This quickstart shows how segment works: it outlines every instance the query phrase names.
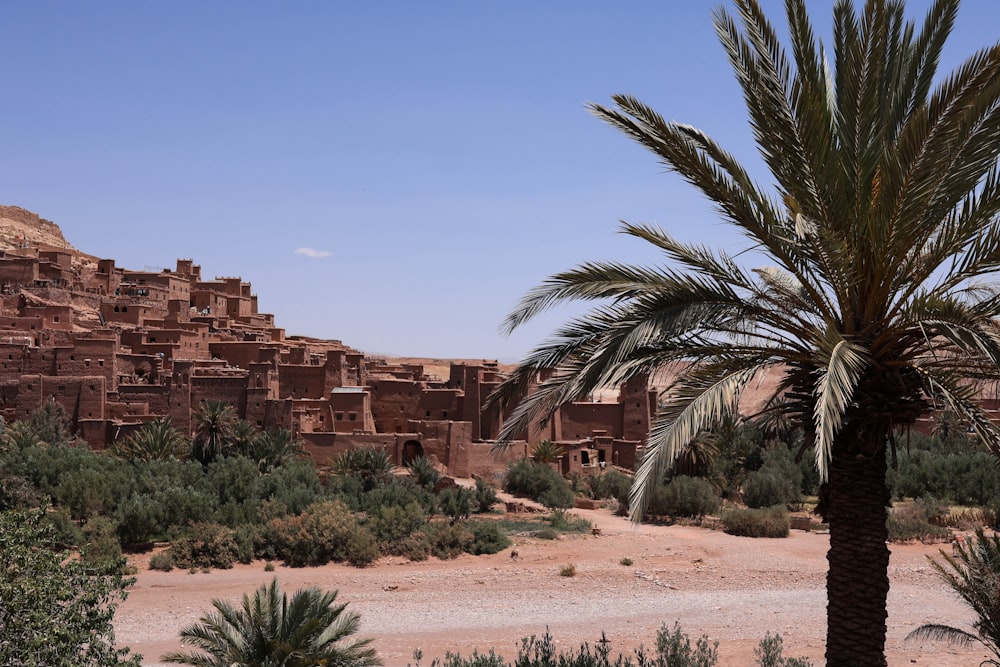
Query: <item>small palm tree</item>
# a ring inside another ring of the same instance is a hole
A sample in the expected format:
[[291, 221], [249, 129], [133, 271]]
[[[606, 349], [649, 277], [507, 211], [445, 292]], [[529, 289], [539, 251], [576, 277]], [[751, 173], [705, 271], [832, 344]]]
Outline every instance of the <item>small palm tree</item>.
[[941, 551], [943, 562], [931, 559], [931, 564], [939, 574], [977, 615], [977, 619], [973, 624], [973, 632], [950, 626], [938, 624], [926, 624], [909, 633], [906, 639], [921, 639], [942, 640], [964, 645], [970, 645], [977, 642], [983, 644], [995, 657], [981, 663], [1000, 667], [1000, 536], [987, 537], [981, 529], [977, 529], [975, 538], [956, 545], [952, 556]]
[[249, 421], [244, 419], [240, 419], [234, 424], [231, 439], [231, 446], [232, 450], [241, 455], [251, 457], [251, 452], [257, 439], [261, 434], [255, 425]]
[[278, 467], [302, 455], [304, 451], [304, 444], [302, 440], [294, 437], [289, 429], [280, 427], [260, 434], [253, 439], [246, 455], [257, 462], [261, 472], [266, 472]]
[[195, 436], [192, 443], [192, 457], [206, 465], [225, 454], [232, 442], [233, 431], [237, 422], [237, 415], [234, 407], [229, 402], [214, 400], [207, 400], [200, 405], [194, 416], [196, 426], [195, 431]]
[[566, 450], [562, 447], [553, 443], [549, 439], [544, 439], [531, 451], [531, 458], [535, 461], [541, 463], [553, 463], [566, 454]]
[[203, 667], [311, 667], [323, 665], [349, 667], [365, 667], [382, 664], [371, 645], [372, 639], [346, 640], [359, 628], [360, 618], [356, 613], [345, 613], [346, 603], [336, 604], [337, 591], [322, 591], [315, 587], [297, 590], [289, 600], [287, 593], [282, 593], [276, 577], [270, 584], [263, 585], [253, 595], [245, 594], [239, 609], [223, 600], [212, 600], [215, 611], [205, 614], [198, 623], [183, 629], [180, 634], [182, 643], [197, 648], [195, 652], [174, 652], [161, 657], [165, 662]]
[[153, 421], [145, 423], [140, 429], [124, 440], [114, 442], [109, 448], [112, 454], [126, 460], [146, 462], [156, 460], [168, 460], [172, 458], [181, 459], [190, 451], [190, 445], [186, 438], [174, 427], [169, 417], [164, 419], [158, 418]]
[[45, 444], [31, 423], [25, 420], [17, 420], [10, 424], [4, 431], [2, 437], [2, 443], [5, 448], [12, 449], [16, 451]]

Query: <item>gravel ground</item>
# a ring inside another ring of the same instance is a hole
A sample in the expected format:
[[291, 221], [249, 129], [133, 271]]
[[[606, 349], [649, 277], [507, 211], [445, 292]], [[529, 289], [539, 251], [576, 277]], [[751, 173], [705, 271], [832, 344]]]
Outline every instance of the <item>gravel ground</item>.
[[[575, 510], [601, 528], [601, 535], [571, 535], [552, 542], [523, 537], [515, 539], [516, 561], [509, 550], [492, 556], [462, 556], [455, 560], [412, 563], [389, 557], [364, 570], [340, 565], [300, 569], [278, 567], [274, 573], [265, 573], [262, 562], [204, 574], [151, 572], [144, 568], [149, 556], [139, 559], [138, 581], [115, 621], [119, 642], [146, 656], [143, 665], [159, 665], [159, 655], [180, 648], [176, 633], [209, 610], [213, 597], [234, 600], [277, 575], [288, 592], [307, 584], [333, 589], [363, 618], [359, 635], [373, 637], [380, 657], [388, 667], [412, 664], [414, 648], [422, 649], [424, 665], [450, 651], [466, 654], [491, 648], [513, 660], [522, 637], [550, 632], [560, 647], [568, 650], [606, 635], [615, 651], [653, 645], [658, 627], [678, 621], [690, 636], [705, 634], [719, 642], [720, 665], [745, 667], [753, 664], [753, 649], [766, 632], [780, 632], [785, 640], [785, 656], [807, 656], [822, 665], [825, 628], [825, 535], [796, 531], [787, 539], [741, 539], [717, 531], [681, 526], [633, 526], [603, 510]], [[938, 545], [892, 545], [888, 651], [890, 665], [975, 666], [987, 655], [983, 650], [902, 640], [909, 630], [931, 620], [969, 628], [972, 616], [932, 571], [925, 556], [937, 554]], [[559, 576], [562, 566], [574, 563], [576, 576]], [[624, 557], [633, 560], [631, 567], [619, 564]]]

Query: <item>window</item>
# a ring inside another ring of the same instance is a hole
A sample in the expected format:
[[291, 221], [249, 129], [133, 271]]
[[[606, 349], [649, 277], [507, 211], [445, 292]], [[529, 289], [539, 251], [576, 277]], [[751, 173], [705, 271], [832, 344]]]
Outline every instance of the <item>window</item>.
[[335, 420], [340, 421], [344, 420], [344, 413], [342, 412], [336, 412], [335, 415]]
[[356, 421], [357, 416], [357, 412], [349, 412], [348, 415], [349, 421]]
[[448, 412], [447, 410], [443, 410], [442, 413], [442, 419], [448, 419]]
[[98, 361], [98, 365], [101, 367], [105, 366], [104, 365], [104, 361], [105, 360], [101, 359]]
[[431, 415], [431, 411], [427, 410], [425, 413], [425, 416], [429, 418]]
[[54, 315], [53, 318], [53, 322], [55, 323], [59, 323], [60, 321], [60, 316], [58, 315]]

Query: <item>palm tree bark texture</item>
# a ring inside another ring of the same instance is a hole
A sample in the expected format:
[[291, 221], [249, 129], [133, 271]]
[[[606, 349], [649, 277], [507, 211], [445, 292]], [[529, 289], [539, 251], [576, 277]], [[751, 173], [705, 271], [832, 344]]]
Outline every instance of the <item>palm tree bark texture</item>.
[[614, 95], [612, 105], [590, 104], [595, 115], [653, 152], [659, 163], [707, 196], [720, 220], [738, 231], [746, 247], [721, 250], [679, 241], [659, 226], [622, 222], [622, 232], [657, 247], [665, 259], [654, 267], [595, 260], [552, 276], [524, 297], [502, 326], [509, 333], [554, 305], [577, 300], [597, 305], [561, 326], [528, 356], [491, 396], [485, 409], [503, 409], [506, 418], [496, 446], [504, 447], [571, 401], [600, 389], [666, 370], [676, 379], [660, 399], [633, 483], [629, 511], [640, 521], [651, 496], [693, 439], [740, 416], [740, 394], [766, 372], [782, 377], [772, 398], [788, 422], [800, 424], [822, 481], [819, 511], [829, 521], [827, 667], [885, 666], [888, 578], [886, 462], [897, 436], [932, 407], [949, 410], [969, 425], [984, 446], [1000, 455], [1000, 432], [978, 400], [982, 387], [1000, 384], [1000, 287], [995, 282], [1000, 260], [1000, 43], [977, 51], [949, 75], [938, 75], [938, 61], [958, 13], [959, 0], [935, 0], [921, 22], [907, 19], [903, 0], [838, 1], [833, 6], [832, 50], [817, 39], [803, 0], [785, 0], [789, 50], [755, 0], [734, 0], [735, 17], [722, 8], [715, 13], [715, 28], [743, 94], [752, 134], [771, 178], [765, 189], [736, 158], [695, 126], [668, 121], [631, 95]]

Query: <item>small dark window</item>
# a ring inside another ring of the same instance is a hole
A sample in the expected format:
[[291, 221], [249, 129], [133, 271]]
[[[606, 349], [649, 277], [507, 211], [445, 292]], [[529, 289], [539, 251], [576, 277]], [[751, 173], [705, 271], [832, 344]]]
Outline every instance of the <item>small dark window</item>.
[[431, 411], [427, 410], [425, 414], [426, 417], [430, 417], [431, 415]]
[[443, 411], [442, 412], [442, 418], [444, 419], [448, 419], [448, 412], [449, 411], [445, 410]]
[[350, 412], [348, 416], [349, 417], [349, 421], [356, 421], [357, 415], [355, 412]]

